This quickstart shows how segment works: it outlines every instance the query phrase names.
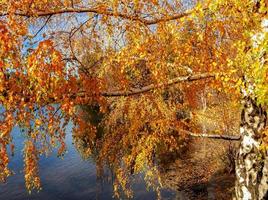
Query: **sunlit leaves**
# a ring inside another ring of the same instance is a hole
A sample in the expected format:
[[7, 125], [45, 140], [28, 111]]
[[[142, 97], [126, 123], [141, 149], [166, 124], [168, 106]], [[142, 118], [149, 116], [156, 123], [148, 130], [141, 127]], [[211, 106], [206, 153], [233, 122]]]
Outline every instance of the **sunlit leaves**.
[[11, 175], [11, 172], [8, 167], [9, 159], [9, 157], [7, 151], [7, 142], [2, 139], [0, 141], [0, 180], [1, 182], [5, 182], [7, 178], [7, 177]]
[[38, 163], [38, 153], [34, 143], [30, 140], [28, 141], [26, 141], [24, 149], [24, 158], [25, 170], [24, 168], [26, 187], [30, 193], [33, 189], [38, 189], [38, 191], [41, 187], [39, 174]]
[[[3, 16], [0, 22], [0, 102], [2, 107], [0, 121], [0, 154], [0, 178], [3, 182], [10, 173], [7, 167], [8, 163], [7, 147], [12, 143], [10, 133], [16, 125], [23, 130], [26, 138], [25, 149], [25, 173], [26, 185], [29, 190], [41, 188], [38, 176], [38, 158], [40, 154], [49, 154], [55, 147], [59, 156], [63, 156], [66, 151], [65, 136], [69, 121], [73, 122], [73, 134], [76, 147], [84, 159], [94, 156], [99, 169], [108, 165], [113, 171], [116, 178], [114, 188], [116, 195], [122, 189], [128, 196], [132, 195], [129, 185], [130, 175], [145, 172], [147, 181], [158, 187], [154, 182], [161, 182], [158, 176], [157, 161], [162, 153], [175, 151], [184, 145], [185, 136], [182, 131], [191, 129], [198, 130], [198, 123], [189, 123], [189, 120], [177, 119], [178, 110], [199, 110], [205, 88], [209, 88], [210, 97], [216, 98], [215, 92], [230, 93], [235, 104], [239, 102], [240, 89], [244, 87], [243, 76], [249, 77], [255, 85], [256, 95], [261, 103], [267, 103], [267, 34], [256, 35], [261, 29], [260, 21], [265, 17], [266, 8], [265, 1], [260, 1], [260, 8], [254, 8], [253, 1], [221, 0], [184, 3], [180, 1], [139, 1], [135, 0], [85, 1], [53, 1], [22, 0], [18, 1], [2, 1], [0, 7]], [[215, 74], [215, 80], [202, 81], [177, 85], [170, 89], [164, 86], [144, 94], [134, 96], [104, 99], [101, 95], [103, 91], [128, 91], [137, 90], [151, 84], [166, 83], [172, 78], [205, 72]], [[43, 12], [51, 12], [51, 20], [50, 31], [45, 31], [44, 38], [37, 34], [37, 44], [31, 48], [26, 47], [26, 41], [31, 40], [32, 24]], [[94, 8], [90, 14], [77, 17], [77, 13], [56, 13], [67, 9]], [[182, 18], [171, 18], [191, 8], [194, 9]], [[89, 116], [102, 113], [100, 120], [95, 121]], [[91, 112], [94, 106], [98, 107], [97, 112]], [[148, 21], [155, 21], [154, 25], [148, 25]], [[70, 21], [70, 25], [65, 27], [65, 21]], [[253, 9], [259, 9], [259, 13], [253, 13]], [[254, 34], [258, 40], [254, 46]]]

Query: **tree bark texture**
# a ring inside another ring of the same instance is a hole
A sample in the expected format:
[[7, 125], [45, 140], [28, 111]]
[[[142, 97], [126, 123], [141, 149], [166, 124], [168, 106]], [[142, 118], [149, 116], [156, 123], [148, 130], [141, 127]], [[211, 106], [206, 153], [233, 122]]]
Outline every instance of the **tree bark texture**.
[[257, 105], [256, 99], [249, 96], [245, 96], [243, 100], [243, 107], [241, 115], [241, 122], [240, 126], [241, 142], [237, 154], [235, 171], [236, 171], [235, 195], [234, 199], [239, 200], [260, 200], [267, 199], [268, 183], [268, 158], [267, 153], [260, 149], [262, 142], [262, 131], [266, 125], [267, 115], [265, 111], [261, 105]]

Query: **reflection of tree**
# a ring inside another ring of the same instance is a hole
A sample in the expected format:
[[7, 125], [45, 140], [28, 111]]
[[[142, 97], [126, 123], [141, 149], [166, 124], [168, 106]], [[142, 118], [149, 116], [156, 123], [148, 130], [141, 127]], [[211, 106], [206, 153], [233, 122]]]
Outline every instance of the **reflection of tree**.
[[88, 144], [90, 143], [90, 139], [88, 138], [86, 134], [85, 135], [75, 136], [74, 134], [73, 138], [73, 142], [82, 159], [84, 160], [89, 159], [92, 154], [92, 145]]
[[98, 153], [97, 146], [97, 142], [103, 135], [103, 128], [100, 123], [103, 117], [103, 115], [100, 111], [98, 106], [96, 105], [84, 105], [79, 108], [83, 113], [83, 120], [87, 123], [89, 123], [95, 127], [96, 127], [96, 130], [88, 129], [92, 131], [93, 131], [94, 136], [93, 136], [95, 139], [92, 138], [92, 132], [86, 130], [82, 132], [79, 132], [79, 134], [73, 134], [73, 142], [82, 159], [87, 160], [85, 159], [93, 158], [93, 159], [97, 157], [97, 151]]

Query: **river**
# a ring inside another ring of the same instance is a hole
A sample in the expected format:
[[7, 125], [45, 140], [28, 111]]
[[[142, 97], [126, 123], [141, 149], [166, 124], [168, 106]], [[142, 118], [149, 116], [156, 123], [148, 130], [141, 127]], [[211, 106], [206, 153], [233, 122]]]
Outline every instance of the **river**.
[[[11, 158], [9, 166], [15, 174], [9, 177], [6, 183], [0, 185], [0, 200], [89, 200], [97, 199], [104, 200], [113, 199], [112, 183], [106, 179], [101, 180], [97, 180], [95, 163], [91, 160], [83, 161], [72, 143], [72, 135], [70, 131], [67, 131], [66, 141], [68, 150], [63, 159], [57, 157], [55, 152], [48, 157], [42, 156], [39, 161], [40, 174], [42, 185], [42, 190], [38, 192], [33, 191], [30, 195], [25, 188], [23, 168], [23, 149], [24, 137], [20, 134], [19, 129], [15, 128], [12, 133], [14, 141], [16, 147], [15, 151], [15, 155]], [[134, 199], [156, 199], [156, 195], [154, 191], [147, 191], [141, 175], [135, 178], [135, 183], [133, 187], [134, 191]], [[162, 191], [163, 199], [174, 199], [175, 193], [171, 191]]]

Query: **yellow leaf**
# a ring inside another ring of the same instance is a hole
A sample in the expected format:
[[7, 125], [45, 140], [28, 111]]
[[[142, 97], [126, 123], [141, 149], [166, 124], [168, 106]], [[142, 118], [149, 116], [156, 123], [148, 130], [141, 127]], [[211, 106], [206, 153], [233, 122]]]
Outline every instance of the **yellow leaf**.
[[36, 125], [39, 126], [42, 124], [41, 120], [40, 119], [36, 119], [35, 122]]

